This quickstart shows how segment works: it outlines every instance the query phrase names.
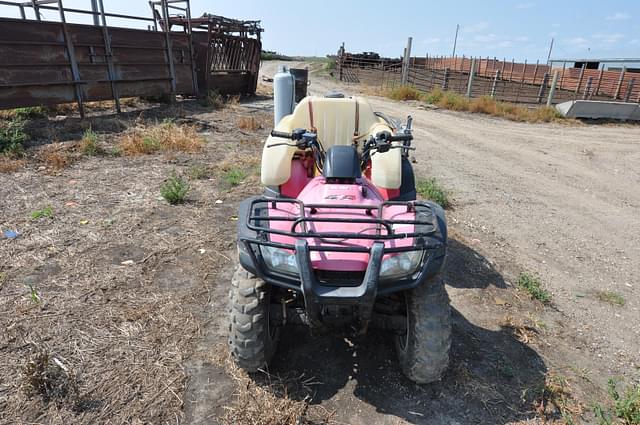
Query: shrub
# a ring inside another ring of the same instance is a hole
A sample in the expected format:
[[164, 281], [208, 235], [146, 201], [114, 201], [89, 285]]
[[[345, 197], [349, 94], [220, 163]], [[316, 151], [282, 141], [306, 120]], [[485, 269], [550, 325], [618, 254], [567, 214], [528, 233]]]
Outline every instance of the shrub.
[[423, 95], [423, 99], [426, 103], [433, 104], [438, 104], [444, 95], [444, 92], [438, 87], [433, 88], [428, 94]]
[[421, 92], [413, 87], [407, 86], [400, 86], [386, 91], [386, 97], [396, 100], [400, 100], [404, 101], [409, 100], [420, 100], [422, 96]]
[[228, 185], [233, 186], [237, 186], [247, 177], [247, 173], [243, 170], [238, 168], [229, 169], [225, 174], [224, 178]]
[[93, 156], [100, 154], [102, 150], [100, 148], [97, 143], [97, 134], [90, 128], [84, 132], [83, 137], [81, 141], [80, 148], [83, 154]]
[[492, 98], [488, 96], [483, 96], [479, 98], [474, 99], [470, 102], [469, 109], [470, 112], [478, 113], [482, 113], [492, 115], [497, 115], [497, 102]]
[[448, 193], [440, 185], [435, 178], [430, 178], [430, 179], [423, 181], [418, 182], [416, 189], [419, 194], [424, 198], [428, 199], [438, 204], [444, 208], [448, 208], [451, 204], [448, 198]]
[[186, 181], [180, 177], [176, 175], [173, 171], [170, 176], [161, 187], [160, 190], [161, 196], [172, 205], [183, 203], [186, 195], [190, 188]]
[[441, 99], [438, 101], [437, 105], [443, 108], [452, 110], [457, 111], [469, 111], [469, 100], [465, 97], [461, 95], [451, 92], [445, 92]]
[[37, 106], [33, 107], [28, 107], [18, 108], [13, 111], [15, 118], [20, 120], [33, 119], [41, 118], [46, 117], [47, 113], [46, 109], [41, 106]]
[[543, 303], [548, 303], [551, 299], [551, 295], [549, 292], [542, 288], [542, 285], [538, 277], [532, 274], [524, 272], [519, 275], [517, 282], [517, 286], [523, 289], [529, 293], [531, 297], [536, 299]]
[[336, 61], [335, 59], [330, 59], [329, 61], [324, 64], [324, 69], [328, 71], [330, 71], [335, 70], [337, 66]]
[[28, 140], [28, 136], [24, 131], [24, 120], [16, 119], [4, 123], [0, 123], [0, 153], [4, 153], [14, 157], [22, 154], [24, 150], [24, 143]]

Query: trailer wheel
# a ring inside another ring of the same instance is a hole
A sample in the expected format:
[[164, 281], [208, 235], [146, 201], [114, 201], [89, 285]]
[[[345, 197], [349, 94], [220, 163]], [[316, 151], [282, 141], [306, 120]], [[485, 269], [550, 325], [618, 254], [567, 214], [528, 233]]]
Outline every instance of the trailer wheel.
[[417, 383], [422, 384], [438, 381], [448, 366], [451, 341], [451, 323], [450, 302], [444, 286], [443, 279], [438, 275], [422, 283], [419, 287], [405, 292], [405, 298], [407, 318], [407, 330], [405, 334], [395, 336], [395, 343], [400, 365], [403, 372], [408, 378]]
[[276, 349], [280, 334], [280, 329], [270, 325], [269, 317], [270, 303], [270, 286], [262, 280], [248, 272], [238, 265], [232, 279], [232, 287], [229, 293], [229, 336], [228, 340], [232, 356], [239, 367], [249, 372], [254, 372], [268, 365]]

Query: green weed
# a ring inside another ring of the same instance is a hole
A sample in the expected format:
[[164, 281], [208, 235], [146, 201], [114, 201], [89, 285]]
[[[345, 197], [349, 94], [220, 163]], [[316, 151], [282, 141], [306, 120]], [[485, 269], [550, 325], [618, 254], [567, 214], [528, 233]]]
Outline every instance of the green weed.
[[439, 204], [443, 208], [447, 208], [451, 206], [451, 203], [448, 197], [448, 192], [440, 186], [439, 182], [434, 178], [430, 178], [430, 179], [419, 181], [416, 188], [418, 193], [424, 198], [428, 199]]
[[190, 179], [195, 180], [201, 180], [208, 179], [211, 175], [210, 171], [206, 165], [197, 164], [190, 167], [188, 172]]
[[24, 120], [16, 119], [6, 122], [0, 122], [0, 152], [12, 157], [21, 156], [24, 150], [24, 144], [28, 139], [28, 137], [24, 130]]
[[542, 285], [538, 277], [532, 274], [524, 272], [519, 275], [517, 282], [517, 286], [523, 289], [529, 293], [531, 297], [543, 303], [548, 303], [551, 299], [551, 295], [549, 292], [542, 288]]
[[84, 132], [80, 147], [83, 154], [90, 156], [95, 156], [102, 153], [102, 149], [98, 146], [97, 141], [97, 134], [90, 128]]
[[40, 106], [36, 106], [34, 107], [29, 107], [17, 108], [13, 110], [15, 118], [21, 120], [42, 118], [47, 116], [47, 111], [44, 107]]
[[38, 293], [36, 289], [30, 284], [28, 284], [27, 287], [29, 290], [29, 297], [31, 301], [35, 304], [39, 304], [41, 302], [41, 298]]
[[241, 169], [235, 168], [229, 170], [225, 173], [224, 178], [226, 182], [229, 186], [236, 186], [240, 184], [247, 176], [247, 172]]
[[49, 218], [53, 217], [54, 213], [53, 209], [51, 205], [48, 205], [42, 209], [33, 211], [31, 214], [31, 219], [36, 220], [43, 218]]
[[182, 178], [176, 175], [173, 171], [170, 176], [161, 187], [160, 190], [161, 196], [168, 202], [173, 205], [183, 203], [187, 193], [190, 188], [186, 181]]
[[623, 296], [617, 293], [610, 291], [598, 291], [597, 296], [600, 301], [608, 303], [612, 305], [621, 306], [625, 306], [625, 300]]
[[[614, 406], [607, 408], [603, 407], [597, 403], [593, 408], [595, 416], [601, 425], [610, 425], [617, 423], [628, 425], [640, 425], [640, 384], [632, 385], [628, 387], [621, 393], [618, 389], [618, 382], [611, 378], [608, 382], [608, 393]], [[615, 418], [618, 422], [613, 422]]]

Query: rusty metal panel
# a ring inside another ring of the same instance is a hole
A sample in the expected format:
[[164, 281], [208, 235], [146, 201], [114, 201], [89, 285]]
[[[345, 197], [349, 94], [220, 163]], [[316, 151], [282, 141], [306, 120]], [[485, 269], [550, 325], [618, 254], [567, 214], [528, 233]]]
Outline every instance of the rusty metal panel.
[[[113, 98], [111, 83], [115, 83], [121, 96], [153, 96], [171, 93], [171, 81], [164, 34], [159, 32], [111, 27], [107, 29], [110, 36], [115, 75], [110, 78], [102, 27], [67, 23], [67, 30], [74, 48], [74, 56], [79, 72], [79, 82], [74, 83], [69, 52], [64, 40], [63, 23], [0, 18], [0, 56], [4, 59], [0, 63], [0, 108], [11, 108], [22, 106], [52, 105], [76, 100], [74, 85], [78, 84], [83, 101], [103, 100]], [[172, 56], [176, 69], [176, 86], [178, 95], [194, 95], [188, 37], [184, 33], [170, 33], [172, 45]]]
[[213, 34], [205, 32], [194, 32], [193, 37], [198, 73], [198, 86], [202, 95], [206, 95], [210, 90], [215, 90], [222, 94], [240, 93], [253, 94], [256, 89], [259, 70], [261, 47], [261, 43], [259, 39], [240, 36]]

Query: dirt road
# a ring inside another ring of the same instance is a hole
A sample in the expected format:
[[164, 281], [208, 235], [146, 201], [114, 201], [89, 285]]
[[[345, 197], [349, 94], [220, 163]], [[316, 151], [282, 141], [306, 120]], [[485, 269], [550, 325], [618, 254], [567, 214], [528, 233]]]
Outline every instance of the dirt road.
[[[260, 191], [256, 169], [263, 140], [269, 130], [271, 101], [267, 95], [216, 111], [187, 100], [176, 106], [148, 105], [119, 117], [104, 114], [80, 123], [77, 117], [33, 122], [33, 132], [46, 127], [37, 143], [76, 152], [74, 145], [90, 122], [106, 152], [116, 147], [121, 132], [157, 124], [168, 117], [197, 127], [207, 142], [199, 153], [79, 156], [61, 170], [31, 159], [18, 171], [0, 174], [0, 228], [19, 230], [18, 239], [0, 239], [0, 360], [0, 423], [237, 423], [242, 414], [252, 414], [253, 423], [265, 423], [269, 417], [284, 421], [291, 409], [301, 409], [309, 421], [357, 424], [490, 424], [595, 421], [589, 406], [606, 402], [606, 380], [621, 375], [627, 384], [640, 379], [639, 296], [640, 248], [640, 127], [605, 125], [533, 125], [438, 110], [371, 97], [375, 109], [397, 116], [414, 115], [416, 172], [420, 178], [435, 176], [453, 194], [454, 208], [447, 212], [451, 233], [445, 280], [452, 300], [454, 324], [451, 366], [441, 382], [419, 387], [402, 377], [389, 335], [374, 331], [357, 341], [335, 336], [312, 337], [304, 327], [286, 331], [269, 374], [251, 381], [229, 365], [226, 346], [226, 294], [235, 263], [235, 223], [239, 200]], [[544, 306], [512, 286], [521, 271], [537, 272], [554, 297], [551, 306]], [[159, 187], [172, 170], [186, 177], [191, 187], [186, 204], [172, 207], [159, 197]], [[312, 73], [311, 91], [321, 94], [333, 88], [353, 94], [361, 90]], [[624, 298], [622, 307], [600, 300], [605, 289]], [[238, 129], [240, 118], [253, 117], [260, 124], [253, 129]], [[229, 170], [242, 171], [245, 179], [232, 185], [227, 180]], [[46, 384], [32, 379], [39, 364], [48, 372]], [[51, 215], [35, 219], [31, 213], [51, 205]], [[263, 73], [273, 74], [277, 63], [265, 63]], [[192, 178], [193, 170], [205, 168], [206, 178]]]

